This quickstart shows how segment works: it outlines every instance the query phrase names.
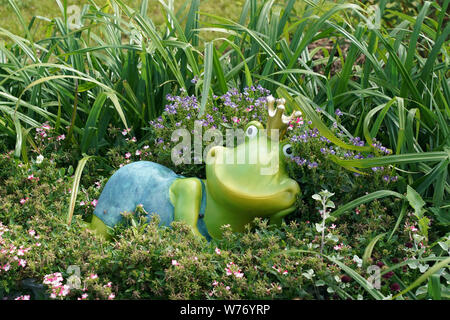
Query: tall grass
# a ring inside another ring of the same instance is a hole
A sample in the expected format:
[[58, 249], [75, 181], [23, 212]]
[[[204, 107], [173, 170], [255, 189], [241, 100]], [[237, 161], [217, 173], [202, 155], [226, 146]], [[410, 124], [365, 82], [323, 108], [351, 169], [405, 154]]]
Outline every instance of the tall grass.
[[[450, 204], [448, 200], [449, 185], [448, 172], [450, 139], [449, 130], [450, 119], [448, 70], [449, 58], [448, 54], [450, 26], [443, 22], [449, 19], [447, 12], [449, 1], [444, 1], [442, 7], [435, 2], [425, 1], [419, 9], [417, 17], [409, 17], [392, 28], [386, 28], [382, 18], [389, 14], [405, 18], [403, 13], [385, 9], [387, 1], [381, 1], [376, 8], [342, 2], [335, 4], [319, 1], [304, 1], [308, 4], [300, 17], [291, 12], [294, 1], [288, 1], [283, 11], [271, 10], [274, 1], [264, 1], [260, 7], [257, 1], [248, 0], [244, 8], [249, 11], [246, 25], [218, 16], [207, 15], [216, 21], [201, 30], [222, 30], [230, 42], [239, 43], [238, 47], [227, 45], [221, 47], [219, 53], [239, 57], [242, 51], [243, 61], [248, 61], [252, 79], [258, 79], [272, 91], [276, 90], [290, 102], [290, 107], [301, 109], [328, 138], [338, 144], [343, 144], [325, 130], [333, 121], [335, 110], [339, 108], [346, 116], [341, 125], [351, 131], [343, 130], [350, 137], [363, 135], [370, 150], [374, 138], [391, 148], [395, 154], [389, 157], [359, 160], [335, 160], [340, 164], [349, 168], [365, 168], [384, 165], [391, 165], [405, 173], [407, 181], [439, 209], [444, 210]], [[229, 84], [243, 86], [247, 84], [245, 72], [239, 72]], [[321, 40], [331, 40], [333, 45], [331, 49], [321, 45]], [[338, 61], [342, 66], [333, 74], [331, 66]], [[323, 59], [313, 58], [318, 52], [322, 52]], [[323, 110], [320, 115], [316, 112], [317, 108]]]
[[[17, 156], [27, 162], [27, 152], [35, 146], [31, 130], [46, 121], [67, 136], [68, 147], [91, 155], [100, 154], [113, 143], [108, 137], [108, 126], [131, 128], [136, 137], [145, 139], [147, 122], [162, 114], [167, 94], [183, 89], [200, 97], [202, 112], [213, 94], [221, 95], [231, 88], [242, 88], [258, 83], [287, 100], [287, 109], [299, 109], [325, 137], [337, 145], [357, 151], [370, 151], [378, 155], [373, 158], [350, 160], [334, 158], [335, 162], [351, 170], [381, 166], [390, 166], [405, 178], [396, 192], [382, 190], [357, 199], [337, 209], [339, 215], [359, 204], [384, 196], [393, 196], [403, 199], [407, 184], [413, 187], [427, 203], [427, 208], [438, 217], [448, 214], [450, 206], [449, 191], [450, 134], [449, 39], [448, 9], [450, 0], [438, 2], [422, 1], [414, 17], [394, 8], [388, 9], [387, 0], [381, 0], [374, 6], [359, 2], [304, 0], [300, 5], [294, 0], [286, 0], [283, 6], [273, 0], [245, 0], [239, 20], [235, 21], [219, 15], [200, 12], [200, 0], [187, 1], [178, 12], [174, 12], [173, 1], [160, 0], [159, 4], [165, 16], [165, 25], [157, 27], [147, 14], [149, 1], [143, 0], [139, 8], [131, 8], [122, 0], [111, 0], [102, 6], [90, 1], [81, 11], [81, 28], [72, 29], [67, 14], [67, 1], [56, 0], [62, 15], [48, 23], [47, 38], [33, 41], [33, 23], [27, 24], [14, 0], [7, 0], [26, 32], [21, 36], [0, 27], [0, 37], [9, 39], [5, 44], [0, 44], [0, 135], [6, 135]], [[366, 140], [365, 146], [349, 145], [329, 129], [334, 122], [348, 138], [359, 136]], [[390, 148], [394, 154], [382, 157], [373, 146], [373, 138]], [[405, 213], [405, 204], [389, 240]], [[335, 114], [337, 108], [344, 114], [338, 120]], [[219, 35], [206, 41], [202, 35]], [[371, 291], [375, 298], [382, 298], [377, 292]]]
[[[0, 29], [0, 35], [9, 38], [10, 44], [0, 46], [0, 132], [16, 142], [16, 156], [26, 153], [28, 135], [24, 140], [24, 131], [46, 121], [67, 132], [70, 140], [81, 152], [97, 153], [110, 143], [106, 133], [109, 125], [133, 128], [137, 136], [144, 136], [146, 123], [161, 113], [168, 93], [180, 88], [202, 96], [201, 105], [204, 110], [209, 95], [223, 93], [230, 87], [244, 88], [257, 82], [289, 99], [289, 108], [300, 108], [328, 138], [340, 145], [339, 139], [326, 130], [334, 120], [335, 110], [339, 108], [345, 116], [339, 126], [347, 136], [363, 136], [368, 143], [360, 150], [370, 150], [373, 137], [389, 146], [395, 153], [389, 157], [359, 160], [335, 160], [349, 169], [391, 164], [403, 172], [412, 186], [438, 209], [449, 208], [448, 191], [450, 94], [448, 76], [449, 50], [448, 0], [439, 3], [426, 1], [418, 9], [418, 16], [410, 17], [397, 11], [387, 9], [385, 0], [374, 6], [352, 3], [305, 0], [302, 12], [297, 11], [294, 0], [287, 0], [284, 6], [275, 5], [274, 1], [245, 0], [239, 22], [220, 16], [199, 12], [199, 0], [187, 1], [180, 12], [174, 13], [172, 2], [158, 1], [166, 16], [166, 24], [158, 29], [147, 15], [148, 1], [142, 1], [140, 8], [132, 9], [121, 0], [109, 1], [102, 8], [92, 1], [81, 10], [81, 29], [70, 29], [66, 1], [55, 0], [61, 11], [61, 17], [52, 20], [48, 27], [48, 37], [35, 42], [30, 35], [31, 29], [24, 20], [14, 0], [8, 1], [26, 31], [23, 38], [5, 29]], [[212, 32], [224, 35], [205, 44], [200, 35]], [[384, 21], [385, 16], [400, 18], [398, 25], [388, 28]], [[190, 82], [195, 76], [201, 80], [196, 84]]]

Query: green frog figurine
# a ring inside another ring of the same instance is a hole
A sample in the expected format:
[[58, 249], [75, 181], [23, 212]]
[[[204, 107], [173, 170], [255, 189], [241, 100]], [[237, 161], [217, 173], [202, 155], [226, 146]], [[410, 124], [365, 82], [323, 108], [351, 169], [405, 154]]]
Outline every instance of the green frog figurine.
[[266, 130], [259, 121], [250, 121], [245, 128], [245, 141], [233, 148], [215, 146], [210, 149], [206, 158], [206, 179], [184, 177], [157, 163], [146, 161], [140, 161], [129, 164], [121, 168], [109, 179], [100, 196], [89, 228], [108, 238], [107, 227], [113, 227], [123, 219], [122, 212], [133, 212], [139, 204], [148, 214], [149, 219], [153, 213], [160, 215], [160, 225], [169, 226], [172, 221], [184, 221], [191, 227], [194, 234], [207, 239], [222, 237], [222, 225], [230, 225], [233, 232], [243, 232], [246, 224], [251, 223], [256, 217], [269, 218], [271, 224], [280, 224], [284, 217], [295, 210], [296, 197], [301, 192], [298, 183], [287, 175], [285, 168], [286, 160], [291, 154], [290, 145], [282, 140], [292, 118], [299, 116], [300, 112], [295, 112], [289, 117], [284, 114], [285, 99], [278, 99], [276, 108], [274, 98], [270, 95], [267, 99], [268, 113], [268, 121]]

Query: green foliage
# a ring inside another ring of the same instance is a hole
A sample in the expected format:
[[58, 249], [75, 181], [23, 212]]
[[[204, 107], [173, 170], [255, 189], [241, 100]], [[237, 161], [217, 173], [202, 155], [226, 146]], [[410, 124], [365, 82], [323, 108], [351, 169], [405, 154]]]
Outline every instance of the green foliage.
[[[66, 280], [68, 265], [80, 265], [90, 298], [147, 298], [198, 299], [231, 298], [390, 298], [420, 299], [448, 298], [448, 238], [450, 121], [448, 67], [449, 36], [448, 11], [449, 1], [365, 1], [356, 3], [328, 1], [285, 2], [245, 0], [239, 20], [204, 12], [198, 1], [189, 1], [177, 12], [163, 1], [158, 1], [165, 18], [162, 24], [154, 20], [146, 0], [137, 8], [121, 0], [112, 0], [102, 7], [90, 2], [81, 9], [81, 28], [70, 27], [66, 1], [58, 1], [61, 16], [28, 20], [21, 14], [29, 2], [8, 1], [23, 31], [21, 35], [1, 27], [0, 64], [0, 221], [9, 229], [1, 234], [8, 244], [25, 248], [37, 244], [27, 231], [32, 227], [42, 238], [41, 245], [27, 252], [27, 266], [23, 267], [11, 256], [0, 253], [0, 266], [13, 262], [2, 282], [0, 295], [11, 297], [28, 289], [20, 283], [31, 277], [41, 284], [44, 276], [60, 272]], [[159, 162], [186, 176], [204, 177], [204, 164], [175, 166], [170, 158], [172, 130], [181, 126], [191, 130], [199, 113], [203, 128], [241, 128], [252, 119], [266, 120], [263, 99], [270, 92], [286, 99], [288, 110], [301, 109], [303, 117], [295, 120], [286, 136], [294, 152], [286, 170], [301, 185], [302, 195], [298, 200], [299, 210], [288, 225], [276, 230], [259, 220], [255, 229], [242, 234], [230, 234], [222, 242], [203, 243], [189, 236], [188, 228], [178, 223], [171, 229], [156, 229], [156, 222], [135, 221], [133, 227], [116, 230], [115, 241], [106, 243], [92, 236], [82, 225], [90, 218], [103, 184], [113, 172], [130, 161], [147, 160]], [[323, 237], [322, 256], [313, 253], [320, 247], [320, 236], [313, 224], [321, 219], [312, 196], [324, 188], [333, 192], [336, 209]], [[373, 291], [361, 279], [369, 277], [362, 264], [382, 266], [382, 288]], [[100, 156], [85, 165], [78, 190], [72, 190], [75, 169], [83, 154]], [[37, 21], [46, 24], [45, 36], [36, 40]], [[70, 204], [73, 224], [65, 224]], [[81, 297], [82, 291], [73, 291], [69, 298]], [[89, 274], [98, 274], [99, 279], [90, 279]]]

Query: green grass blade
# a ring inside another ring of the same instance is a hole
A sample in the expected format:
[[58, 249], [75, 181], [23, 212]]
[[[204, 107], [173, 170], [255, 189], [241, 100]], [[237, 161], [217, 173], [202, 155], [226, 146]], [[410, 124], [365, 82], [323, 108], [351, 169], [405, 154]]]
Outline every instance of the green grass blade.
[[365, 249], [362, 259], [363, 261], [363, 266], [367, 266], [369, 262], [370, 257], [371, 259], [372, 252], [376, 244], [381, 238], [385, 236], [386, 233], [382, 233], [373, 238], [370, 242]]
[[450, 257], [449, 257], [444, 260], [436, 263], [417, 279], [409, 286], [405, 289], [399, 293], [395, 295], [392, 299], [394, 299], [401, 295], [402, 295], [408, 292], [416, 287], [426, 280], [432, 275], [438, 271], [442, 268], [447, 268], [450, 263]]
[[102, 108], [108, 96], [104, 93], [101, 93], [97, 98], [94, 103], [89, 113], [83, 133], [81, 143], [81, 152], [86, 153], [91, 144], [94, 137], [97, 133], [97, 122]]
[[285, 98], [288, 104], [292, 106], [296, 109], [301, 111], [305, 117], [311, 121], [313, 126], [319, 130], [321, 134], [332, 142], [336, 145], [349, 150], [364, 151], [369, 151], [373, 149], [370, 147], [365, 147], [350, 145], [347, 144], [335, 136], [327, 126], [323, 122], [317, 114], [316, 112], [303, 97], [299, 96], [294, 99], [289, 94], [286, 89], [282, 88], [278, 88], [277, 92], [279, 96]]
[[208, 42], [205, 46], [205, 51], [204, 74], [203, 81], [202, 96], [200, 108], [199, 117], [201, 117], [205, 111], [206, 106], [209, 96], [210, 87], [213, 68], [213, 42]]
[[389, 196], [393, 196], [398, 198], [400, 199], [404, 199], [405, 197], [401, 194], [393, 191], [387, 190], [380, 190], [369, 194], [365, 195], [347, 203], [341, 206], [339, 206], [337, 210], [333, 212], [332, 217], [336, 218], [338, 217], [347, 211], [348, 211], [362, 204], [378, 199]]
[[86, 164], [86, 162], [93, 156], [86, 156], [79, 161], [75, 172], [74, 179], [71, 190], [71, 196], [69, 204], [69, 208], [67, 218], [67, 223], [70, 227], [72, 220], [74, 211], [80, 182], [82, 172]]

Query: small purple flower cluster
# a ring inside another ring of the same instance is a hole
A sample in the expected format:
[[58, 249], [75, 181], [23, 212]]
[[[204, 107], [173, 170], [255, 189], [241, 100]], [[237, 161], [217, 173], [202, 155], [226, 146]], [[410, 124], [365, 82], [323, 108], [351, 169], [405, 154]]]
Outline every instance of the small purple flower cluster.
[[294, 135], [289, 139], [293, 142], [298, 142], [307, 143], [311, 138], [315, 138], [319, 137], [319, 133], [318, 129], [314, 128], [315, 129], [310, 129], [303, 132], [302, 134], [298, 135]]
[[397, 175], [393, 176], [392, 177], [388, 175], [384, 175], [383, 178], [383, 179], [386, 183], [395, 182], [398, 180], [398, 176]]
[[318, 167], [318, 163], [315, 161], [310, 161], [306, 159], [302, 158], [298, 156], [291, 158], [297, 165], [302, 166], [306, 165], [309, 169], [317, 168]]
[[[243, 102], [250, 105], [246, 110], [247, 112], [252, 111], [256, 108], [266, 106], [266, 98], [271, 92], [260, 85], [256, 86], [258, 87], [253, 86], [244, 88], [244, 92], [240, 93], [237, 88], [233, 88], [223, 95], [219, 97], [216, 96], [216, 100], [221, 100], [224, 106], [229, 107], [235, 109]], [[261, 96], [255, 99], [254, 95]]]
[[392, 153], [393, 152], [389, 149], [385, 147], [379, 142], [374, 138], [373, 139], [372, 147], [373, 147], [378, 150], [382, 153], [388, 155]]
[[356, 146], [364, 146], [365, 144], [365, 142], [359, 137], [354, 137], [349, 140], [349, 142]]

